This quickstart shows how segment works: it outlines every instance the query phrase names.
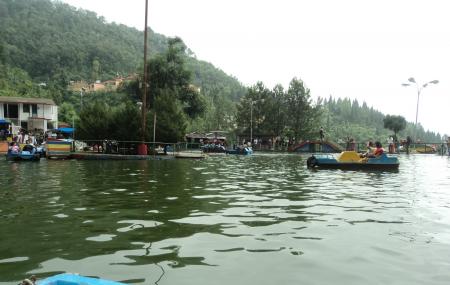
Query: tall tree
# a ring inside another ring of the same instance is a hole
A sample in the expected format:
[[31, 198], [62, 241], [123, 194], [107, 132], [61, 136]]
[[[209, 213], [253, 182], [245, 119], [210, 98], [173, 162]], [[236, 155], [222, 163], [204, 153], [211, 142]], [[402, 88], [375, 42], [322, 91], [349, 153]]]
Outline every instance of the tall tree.
[[267, 109], [267, 117], [266, 115], [267, 127], [268, 132], [274, 137], [271, 141], [275, 141], [275, 137], [281, 137], [284, 133], [286, 127], [287, 119], [286, 113], [287, 107], [285, 103], [286, 97], [283, 86], [278, 83], [273, 89], [268, 100]]
[[385, 128], [392, 130], [394, 133], [395, 137], [397, 137], [397, 133], [401, 131], [406, 128], [406, 125], [407, 123], [404, 117], [400, 116], [390, 115], [388, 115], [383, 119], [384, 127]]
[[257, 84], [249, 88], [246, 95], [241, 100], [237, 107], [237, 121], [239, 128], [240, 126], [239, 133], [248, 135], [250, 138], [250, 134], [259, 135], [269, 135], [268, 131], [269, 127], [266, 120], [266, 116], [269, 109], [270, 100], [271, 96], [271, 91], [267, 88], [266, 88], [262, 82], [258, 82]]
[[286, 99], [288, 114], [288, 125], [292, 135], [294, 137], [298, 140], [301, 139], [307, 139], [314, 136], [314, 134], [318, 129], [318, 113], [317, 109], [313, 108], [310, 96], [310, 90], [305, 86], [303, 81], [296, 78], [294, 78], [290, 83], [287, 93]]

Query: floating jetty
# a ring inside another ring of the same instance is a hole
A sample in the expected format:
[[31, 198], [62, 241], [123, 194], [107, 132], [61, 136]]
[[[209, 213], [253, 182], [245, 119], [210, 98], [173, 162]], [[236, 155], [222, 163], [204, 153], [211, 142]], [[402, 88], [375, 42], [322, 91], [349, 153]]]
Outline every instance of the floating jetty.
[[100, 153], [84, 152], [73, 152], [68, 158], [83, 160], [165, 160], [185, 158], [194, 159], [202, 159], [208, 157], [205, 154], [197, 152], [179, 152], [157, 155], [133, 155], [111, 154]]
[[87, 160], [156, 160], [171, 159], [175, 159], [175, 156], [169, 155], [133, 155], [111, 154], [98, 153], [82, 152], [74, 152], [76, 153], [71, 153], [69, 157], [67, 157], [72, 159]]
[[181, 158], [198, 159], [203, 159], [209, 156], [208, 155], [208, 154], [200, 152], [175, 152], [174, 154], [175, 158]]

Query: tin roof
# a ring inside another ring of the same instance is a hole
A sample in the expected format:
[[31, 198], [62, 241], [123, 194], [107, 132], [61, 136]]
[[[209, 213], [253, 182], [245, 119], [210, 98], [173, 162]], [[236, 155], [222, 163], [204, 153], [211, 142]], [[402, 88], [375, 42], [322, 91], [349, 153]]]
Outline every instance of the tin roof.
[[34, 104], [39, 104], [52, 105], [56, 105], [52, 99], [44, 98], [32, 98], [18, 97], [0, 96], [0, 103], [15, 103]]
[[[227, 137], [218, 135], [218, 134], [219, 131], [213, 131], [215, 132], [201, 133], [195, 132], [188, 134], [185, 135], [186, 138], [199, 139], [218, 139], [225, 140], [226, 138]], [[224, 133], [226, 132], [221, 132]]]

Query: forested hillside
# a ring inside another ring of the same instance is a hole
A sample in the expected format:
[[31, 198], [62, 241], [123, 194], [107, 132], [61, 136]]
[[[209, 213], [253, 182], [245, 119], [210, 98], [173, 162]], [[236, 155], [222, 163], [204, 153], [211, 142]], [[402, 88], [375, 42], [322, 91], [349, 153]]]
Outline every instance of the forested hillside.
[[[60, 84], [66, 83], [70, 80], [83, 80], [90, 81], [111, 79], [118, 75], [125, 75], [137, 72], [142, 65], [143, 51], [143, 32], [126, 26], [114, 23], [106, 23], [105, 19], [97, 16], [94, 12], [78, 9], [63, 3], [46, 0], [0, 0], [0, 63], [13, 67], [21, 69], [27, 73], [33, 81], [47, 83], [56, 81]], [[194, 74], [194, 83], [206, 89], [218, 89], [216, 82], [220, 82], [220, 89], [225, 89], [228, 98], [235, 100], [240, 97], [245, 90], [238, 81], [210, 64], [190, 57], [189, 64]], [[149, 29], [149, 48], [150, 58], [167, 50], [167, 38]]]
[[[66, 4], [44, 0], [0, 0], [0, 42], [3, 47], [4, 63], [26, 70], [33, 79], [45, 81], [59, 75], [63, 75], [72, 80], [87, 79], [99, 80], [111, 78], [118, 73], [123, 73], [127, 74], [135, 71], [140, 62], [143, 51], [143, 41], [142, 32], [122, 25], [112, 24], [106, 24], [104, 19], [89, 11], [78, 10]], [[163, 36], [150, 32], [151, 53], [160, 52], [163, 48], [165, 40]], [[99, 63], [98, 76], [93, 73], [93, 65]]]
[[[339, 99], [330, 97], [329, 99], [319, 100], [323, 108], [321, 119], [329, 137], [338, 140], [345, 140], [348, 136], [362, 143], [368, 139], [384, 141], [394, 133], [390, 130], [384, 128], [384, 122], [385, 114], [368, 106], [364, 101], [361, 105], [357, 100], [350, 100], [349, 98]], [[440, 134], [424, 130], [419, 123], [417, 130], [417, 137], [424, 142], [441, 142]], [[399, 133], [399, 139], [405, 139], [408, 135], [414, 138], [414, 124], [408, 122], [405, 129]]]

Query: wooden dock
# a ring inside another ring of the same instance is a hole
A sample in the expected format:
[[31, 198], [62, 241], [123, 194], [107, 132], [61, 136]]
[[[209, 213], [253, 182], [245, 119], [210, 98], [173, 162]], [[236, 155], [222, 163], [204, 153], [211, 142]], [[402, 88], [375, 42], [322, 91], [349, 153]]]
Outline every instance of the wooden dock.
[[75, 152], [70, 154], [70, 158], [74, 159], [87, 160], [160, 160], [179, 159], [183, 158], [184, 159], [202, 159], [207, 157], [207, 155], [203, 153], [199, 152], [181, 152], [169, 153], [166, 155], [162, 154], [154, 155], [131, 155], [113, 154], [109, 154], [90, 152]]
[[202, 152], [175, 152], [174, 155], [177, 159], [183, 158], [184, 159], [203, 159], [207, 157], [208, 157], [208, 155]]
[[70, 155], [70, 158], [84, 160], [162, 160], [175, 159], [175, 156], [171, 155], [132, 155], [110, 154], [99, 153], [85, 152], [75, 152]]

